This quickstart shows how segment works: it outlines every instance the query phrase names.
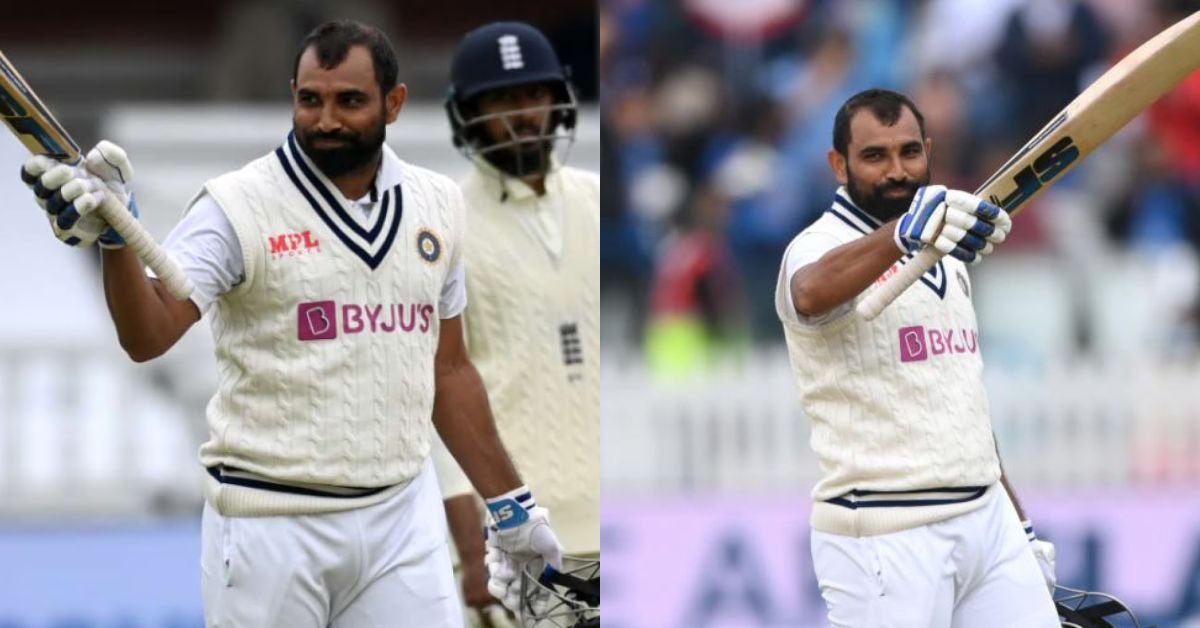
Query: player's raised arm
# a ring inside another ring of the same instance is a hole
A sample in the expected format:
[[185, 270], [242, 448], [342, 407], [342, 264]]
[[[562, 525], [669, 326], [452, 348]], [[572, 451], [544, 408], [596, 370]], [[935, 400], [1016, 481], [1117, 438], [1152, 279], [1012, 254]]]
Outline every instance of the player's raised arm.
[[35, 156], [27, 161], [22, 170], [22, 178], [33, 191], [39, 204], [46, 211], [55, 236], [70, 246], [89, 246], [97, 243], [102, 249], [103, 281], [107, 303], [122, 347], [133, 360], [140, 362], [159, 356], [172, 346], [200, 317], [199, 309], [191, 299], [177, 301], [157, 279], [148, 278], [138, 257], [126, 244], [124, 239], [96, 213], [106, 194], [115, 195], [136, 218], [138, 214], [137, 204], [129, 187], [133, 177], [133, 167], [125, 151], [111, 142], [102, 141], [88, 153], [84, 162], [78, 165], [63, 164], [44, 156]]
[[828, 252], [817, 261], [802, 267], [792, 276], [791, 285], [794, 306], [799, 315], [811, 318], [824, 315], [840, 305], [846, 303], [865, 290], [870, 284], [881, 276], [901, 255], [894, 245], [888, 229], [881, 229], [871, 235], [840, 246]]

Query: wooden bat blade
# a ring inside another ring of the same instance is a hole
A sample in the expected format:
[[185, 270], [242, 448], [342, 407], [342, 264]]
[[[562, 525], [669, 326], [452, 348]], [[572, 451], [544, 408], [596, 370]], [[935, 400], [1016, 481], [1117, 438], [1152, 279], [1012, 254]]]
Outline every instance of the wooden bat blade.
[[0, 52], [0, 119], [5, 123], [32, 154], [49, 156], [58, 159], [72, 162], [79, 158], [80, 148], [40, 100], [5, 56]]
[[[1200, 66], [1200, 12], [1196, 12], [1165, 30], [1138, 47], [1088, 87], [980, 187], [976, 193], [1016, 215], [1033, 199], [1068, 172], [1134, 118]], [[938, 262], [942, 254], [927, 246], [896, 273], [871, 286], [855, 308], [864, 319], [871, 320]]]
[[[54, 117], [4, 55], [0, 52], [0, 117], [30, 152], [36, 155], [45, 155], [65, 162], [78, 163], [81, 159], [81, 151], [76, 143]], [[98, 210], [99, 215], [125, 239], [127, 244], [154, 272], [177, 300], [189, 298], [193, 288], [190, 280], [121, 202], [110, 194]]]
[[1099, 147], [1134, 118], [1200, 66], [1200, 12], [1196, 12], [1153, 37], [1129, 54], [1084, 90], [977, 190], [977, 194], [1003, 207], [1012, 215], [1019, 213], [1034, 198]]

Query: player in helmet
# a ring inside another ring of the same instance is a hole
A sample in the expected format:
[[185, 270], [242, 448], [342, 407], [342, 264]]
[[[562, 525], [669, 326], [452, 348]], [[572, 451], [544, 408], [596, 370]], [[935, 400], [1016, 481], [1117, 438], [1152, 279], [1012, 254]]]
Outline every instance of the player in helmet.
[[[596, 559], [599, 552], [599, 176], [562, 164], [575, 134], [577, 103], [568, 75], [547, 38], [532, 25], [499, 21], [467, 33], [453, 56], [450, 89], [445, 104], [454, 143], [474, 165], [472, 172], [460, 183], [467, 201], [469, 230], [464, 254], [471, 272], [465, 321], [470, 352], [490, 393], [497, 424], [518, 467], [538, 489], [539, 500], [555, 514], [555, 527], [569, 555]], [[499, 598], [514, 613], [520, 607], [520, 576], [527, 566], [505, 562], [503, 554], [490, 547], [486, 571], [477, 500], [451, 461], [441, 454], [439, 468], [451, 531], [458, 550], [465, 604], [500, 622], [489, 607]], [[553, 625], [527, 618], [526, 625]]]
[[452, 84], [445, 103], [453, 134], [454, 145], [479, 164], [480, 159], [501, 175], [516, 178], [526, 183], [540, 195], [544, 193], [544, 178], [552, 168], [556, 143], [570, 145], [574, 139], [577, 114], [577, 101], [567, 73], [546, 37], [534, 27], [520, 22], [497, 22], [477, 29], [466, 36], [455, 53], [451, 73]]

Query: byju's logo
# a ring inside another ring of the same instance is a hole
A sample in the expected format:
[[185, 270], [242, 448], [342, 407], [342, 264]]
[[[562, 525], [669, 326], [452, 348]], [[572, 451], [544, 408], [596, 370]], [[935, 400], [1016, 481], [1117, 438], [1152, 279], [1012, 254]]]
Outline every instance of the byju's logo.
[[298, 339], [302, 341], [321, 340], [333, 339], [337, 337], [336, 314], [336, 305], [334, 301], [320, 301], [316, 302], [302, 303], [298, 306]]
[[329, 340], [337, 338], [339, 334], [350, 335], [365, 333], [429, 333], [434, 320], [435, 308], [432, 304], [409, 303], [377, 304], [338, 304], [333, 300], [299, 303], [297, 310], [297, 336], [300, 341]]
[[286, 233], [268, 237], [272, 259], [276, 259], [285, 255], [289, 256], [311, 252], [316, 252], [320, 250], [320, 242], [312, 236], [310, 231], [306, 230], [298, 233]]
[[973, 354], [978, 352], [978, 334], [977, 330], [959, 329], [933, 329], [922, 326], [908, 326], [899, 329], [900, 361], [905, 363], [929, 360], [931, 356], [947, 354]]
[[924, 328], [921, 326], [904, 327], [899, 329], [900, 351], [900, 357], [902, 362], [922, 361], [928, 359], [928, 351], [925, 340]]

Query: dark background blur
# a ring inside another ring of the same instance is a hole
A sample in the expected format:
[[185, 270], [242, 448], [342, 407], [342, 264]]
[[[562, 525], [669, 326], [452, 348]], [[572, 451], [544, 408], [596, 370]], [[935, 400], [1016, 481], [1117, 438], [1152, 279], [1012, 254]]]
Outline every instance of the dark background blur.
[[591, 0], [556, 0], [552, 2], [467, 0], [390, 2], [379, 0], [224, 0], [170, 3], [147, 0], [127, 0], [102, 5], [84, 0], [65, 0], [52, 4], [51, 15], [41, 4], [7, 2], [0, 24], [0, 48], [83, 144], [94, 142], [94, 112], [117, 100], [255, 102], [286, 101], [297, 44], [309, 30], [326, 20], [350, 17], [381, 28], [391, 38], [400, 58], [400, 80], [408, 84], [411, 97], [420, 100], [440, 99], [445, 92], [450, 56], [459, 38], [472, 28], [494, 20], [525, 20], [547, 33], [564, 63], [570, 66], [582, 99], [593, 103], [597, 97], [596, 35], [595, 3]]

